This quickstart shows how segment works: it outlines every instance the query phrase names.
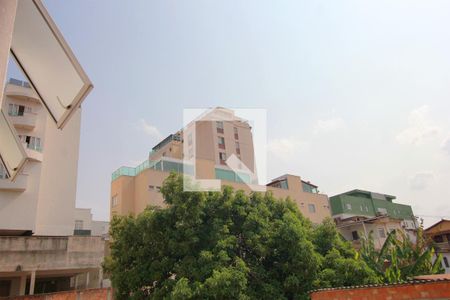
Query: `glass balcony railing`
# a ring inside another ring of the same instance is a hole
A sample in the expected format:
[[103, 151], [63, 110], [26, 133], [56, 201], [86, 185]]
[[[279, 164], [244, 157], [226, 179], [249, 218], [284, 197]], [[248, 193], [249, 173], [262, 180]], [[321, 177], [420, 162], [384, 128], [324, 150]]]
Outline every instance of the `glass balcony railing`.
[[32, 150], [40, 152], [42, 152], [42, 147], [37, 145], [27, 144], [26, 143], [26, 148]]
[[125, 166], [121, 167], [112, 173], [112, 182], [121, 176], [136, 176], [145, 170], [152, 169], [167, 172], [174, 172], [188, 174], [193, 175], [193, 166], [185, 164], [179, 161], [180, 162], [162, 159], [157, 161], [147, 160], [142, 163], [136, 167], [127, 167]]
[[20, 80], [14, 78], [10, 78], [8, 81], [9, 84], [12, 84], [17, 86], [21, 86], [27, 88], [31, 88], [30, 84], [28, 82]]

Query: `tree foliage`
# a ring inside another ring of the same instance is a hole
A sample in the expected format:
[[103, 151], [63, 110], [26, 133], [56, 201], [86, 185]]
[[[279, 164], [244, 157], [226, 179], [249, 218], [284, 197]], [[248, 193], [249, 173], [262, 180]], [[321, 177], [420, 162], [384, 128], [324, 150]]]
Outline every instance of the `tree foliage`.
[[303, 217], [294, 203], [288, 200], [277, 200], [269, 193], [256, 193], [249, 195], [226, 187], [223, 192], [183, 192], [183, 178], [171, 173], [161, 190], [168, 207], [163, 209], [150, 207], [136, 217], [132, 216], [113, 218], [111, 229], [111, 256], [106, 260], [105, 270], [110, 273], [117, 299], [307, 299], [307, 292], [313, 288], [374, 282], [378, 279], [362, 260], [355, 259], [356, 253], [339, 235], [331, 219], [316, 227]]
[[390, 232], [380, 250], [375, 249], [372, 232], [367, 239], [363, 239], [362, 246], [359, 253], [361, 257], [379, 277], [384, 283], [396, 283], [413, 279], [413, 276], [434, 274], [438, 274], [444, 271], [441, 265], [443, 255], [439, 254], [436, 259], [434, 249], [426, 240], [423, 234], [423, 227], [422, 223], [417, 232], [417, 239], [414, 244], [403, 232], [394, 230]]

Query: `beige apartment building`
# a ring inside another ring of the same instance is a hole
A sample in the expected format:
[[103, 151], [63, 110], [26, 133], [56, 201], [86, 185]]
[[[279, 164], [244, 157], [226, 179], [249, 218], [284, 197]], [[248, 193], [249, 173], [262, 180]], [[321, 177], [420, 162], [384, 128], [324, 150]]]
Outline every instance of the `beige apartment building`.
[[63, 290], [97, 287], [102, 283], [101, 263], [105, 252], [105, 242], [103, 236], [75, 236], [75, 209], [81, 109], [79, 109], [63, 130], [58, 130], [42, 105], [37, 95], [26, 82], [11, 78], [6, 85], [1, 107], [16, 130], [26, 152], [28, 159], [22, 172], [13, 182], [8, 179], [2, 165], [0, 165], [0, 297], [51, 292]]
[[[139, 214], [148, 206], [165, 206], [160, 190], [163, 182], [172, 171], [189, 175], [195, 175], [195, 179], [221, 179], [221, 186], [228, 186], [249, 192], [253, 189], [271, 191], [276, 198], [283, 198], [290, 197], [298, 206], [301, 212], [314, 223], [319, 223], [326, 217], [331, 217], [327, 196], [318, 192], [317, 186], [303, 180], [298, 176], [286, 174], [275, 179], [265, 186], [259, 185], [256, 171], [252, 129], [248, 122], [234, 115], [233, 111], [222, 108], [215, 108], [213, 112], [214, 118], [209, 114], [193, 121], [180, 131], [170, 135], [155, 146], [149, 154], [149, 158], [137, 167], [121, 167], [112, 174], [111, 193], [111, 216], [118, 215]], [[226, 160], [233, 156], [239, 159], [238, 165], [230, 167]]]

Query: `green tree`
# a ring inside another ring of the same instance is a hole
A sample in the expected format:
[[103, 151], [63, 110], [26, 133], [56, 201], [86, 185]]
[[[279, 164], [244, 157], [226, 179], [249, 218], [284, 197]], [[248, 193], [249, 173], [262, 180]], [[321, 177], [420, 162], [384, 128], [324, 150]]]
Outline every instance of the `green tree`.
[[381, 249], [377, 250], [375, 248], [372, 233], [370, 233], [368, 238], [363, 240], [362, 246], [359, 252], [360, 256], [381, 279], [384, 283], [396, 283], [412, 279], [415, 276], [421, 275], [438, 274], [444, 271], [441, 266], [442, 258], [440, 254], [435, 258], [435, 253], [434, 249], [426, 240], [423, 234], [423, 225], [421, 224], [418, 229], [416, 243], [413, 243], [403, 232], [394, 230], [390, 232]]
[[315, 283], [317, 287], [334, 287], [377, 283], [381, 280], [374, 271], [368, 267], [366, 263], [362, 260], [357, 258], [357, 253], [349, 242], [344, 239], [337, 229], [332, 219], [327, 217], [320, 225], [315, 228], [313, 236], [313, 242], [322, 258], [321, 270]]
[[[227, 186], [222, 192], [183, 192], [183, 178], [172, 173], [160, 189], [168, 206], [164, 209], [149, 207], [141, 215], [114, 218], [111, 227], [111, 256], [106, 260], [105, 269], [110, 275], [118, 299], [308, 299], [307, 292], [313, 288], [371, 281], [373, 275], [363, 261], [354, 259], [355, 253], [348, 244], [341, 239], [332, 221], [328, 220], [314, 229], [309, 220], [303, 217], [294, 203], [289, 200], [277, 200], [270, 194], [255, 193], [248, 195], [241, 191], [236, 192]], [[342, 280], [334, 280], [332, 275], [344, 276]]]

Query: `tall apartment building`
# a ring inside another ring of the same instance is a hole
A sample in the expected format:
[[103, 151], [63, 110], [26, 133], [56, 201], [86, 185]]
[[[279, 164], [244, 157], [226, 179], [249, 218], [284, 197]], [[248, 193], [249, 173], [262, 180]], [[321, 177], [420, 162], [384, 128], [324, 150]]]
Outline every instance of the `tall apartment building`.
[[[221, 108], [215, 108], [213, 114], [220, 116], [216, 121], [212, 118], [202, 118], [194, 120], [181, 130], [170, 135], [155, 146], [150, 153], [148, 159], [135, 168], [129, 167], [121, 167], [112, 174], [111, 193], [111, 216], [120, 215], [137, 214], [143, 211], [148, 205], [159, 206], [165, 206], [163, 198], [159, 190], [171, 171], [193, 175], [195, 166], [195, 179], [220, 179], [222, 186], [226, 185], [249, 192], [251, 190], [248, 184], [256, 184], [258, 179], [255, 173], [255, 159], [252, 130], [251, 126], [244, 120], [235, 116], [233, 111]], [[330, 216], [328, 197], [318, 192], [317, 186], [303, 180], [298, 176], [288, 174], [275, 179], [264, 187], [273, 193], [275, 197], [282, 198], [289, 197], [296, 202], [303, 214], [315, 223], [320, 223], [325, 217]], [[236, 168], [230, 168], [226, 162], [228, 158], [234, 154], [240, 161]]]
[[2, 103], [2, 108], [8, 115], [10, 121], [14, 126], [25, 149], [29, 159], [23, 171], [14, 182], [7, 180], [2, 166], [0, 170], [0, 236], [5, 234], [12, 235], [34, 234], [41, 235], [73, 235], [74, 216], [77, 176], [78, 152], [79, 148], [81, 111], [79, 110], [70, 121], [64, 131], [59, 130], [46, 112], [37, 95], [26, 82], [11, 78], [5, 88], [5, 96]]
[[375, 243], [375, 248], [381, 248], [385, 241], [387, 236], [393, 229], [403, 231], [414, 243], [416, 230], [418, 225], [413, 213], [411, 206], [402, 204], [394, 203], [395, 196], [377, 193], [361, 190], [354, 190], [337, 195], [330, 198], [331, 213], [341, 233], [347, 240], [352, 241], [357, 249], [360, 245], [360, 238], [363, 237], [367, 238], [371, 232]]
[[442, 267], [444, 268], [446, 274], [450, 274], [450, 220], [442, 219], [442, 220], [434, 224], [425, 230], [425, 235], [433, 241], [434, 243], [436, 254], [442, 254], [443, 259], [442, 263]]
[[51, 120], [36, 94], [25, 81], [10, 79], [5, 88], [5, 95], [0, 105], [15, 128], [25, 149], [28, 159], [22, 172], [13, 182], [6, 178], [4, 167], [0, 165], [0, 297], [49, 292], [79, 288], [98, 287], [101, 282], [101, 264], [105, 251], [105, 243], [102, 237], [84, 236], [74, 236], [75, 200], [76, 192], [81, 110], [76, 112], [63, 131], [56, 128], [55, 123]]

